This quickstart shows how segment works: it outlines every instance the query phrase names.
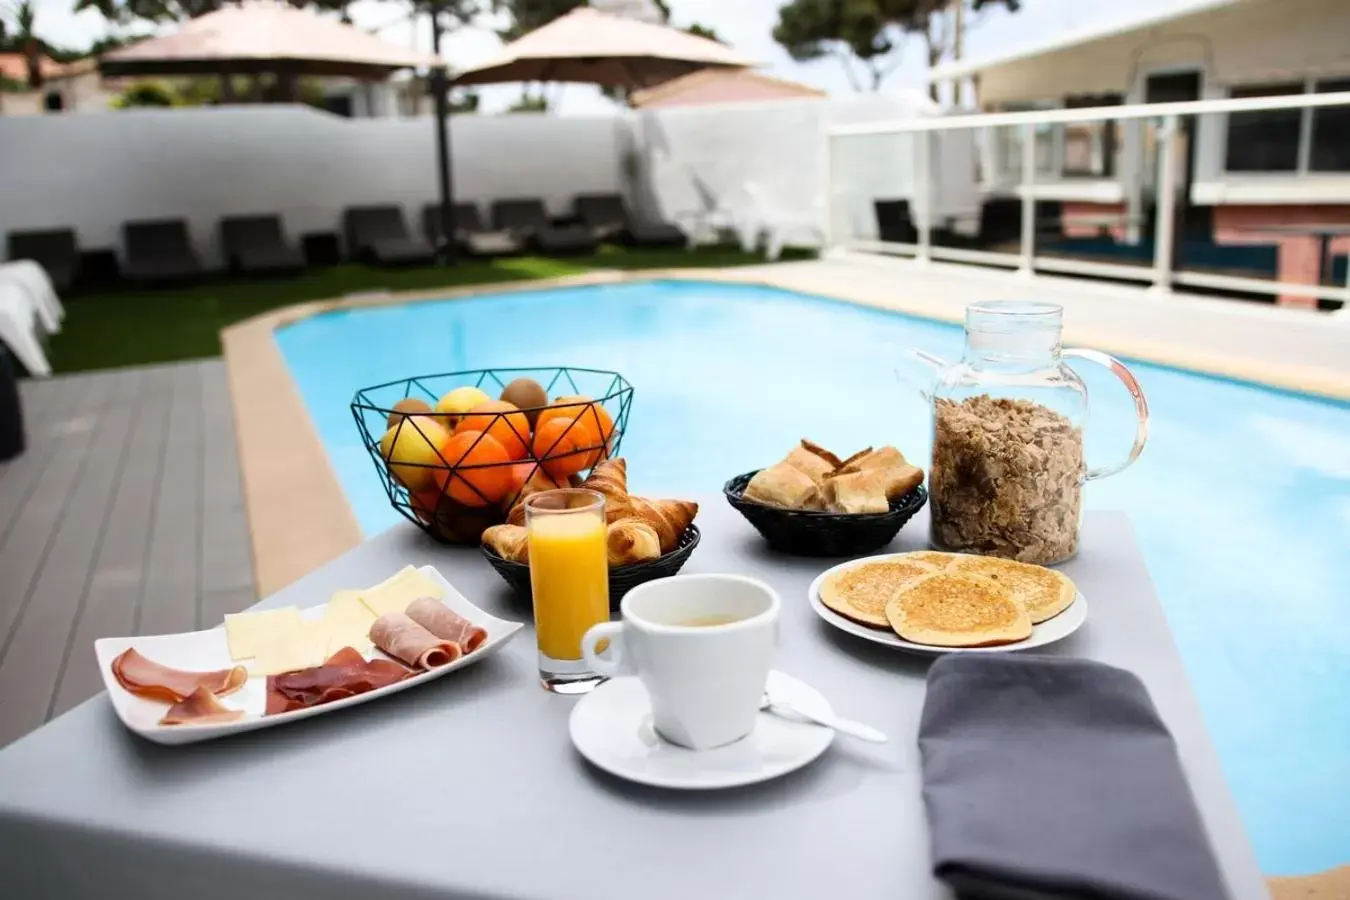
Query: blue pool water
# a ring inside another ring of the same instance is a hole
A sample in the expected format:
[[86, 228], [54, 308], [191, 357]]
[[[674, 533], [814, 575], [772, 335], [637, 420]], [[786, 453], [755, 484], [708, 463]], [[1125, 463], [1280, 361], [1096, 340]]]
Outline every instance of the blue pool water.
[[[1350, 406], [1144, 364], [1133, 364], [1152, 406], [1152, 438], [1140, 461], [1125, 473], [1087, 487], [1088, 506], [1128, 510], [1263, 869], [1270, 874], [1307, 872], [1350, 861], [1350, 549]], [[277, 331], [277, 340], [363, 529], [371, 535], [396, 522], [353, 424], [347, 405], [358, 388], [408, 376], [475, 368], [577, 365], [621, 371], [637, 389], [623, 449], [634, 485], [645, 494], [717, 493], [726, 477], [776, 460], [803, 435], [845, 453], [867, 444], [894, 443], [915, 460], [927, 460], [930, 423], [927, 405], [896, 377], [911, 346], [951, 358], [960, 353], [962, 332], [953, 326], [762, 287], [690, 282], [656, 282], [513, 293], [491, 297], [328, 313]], [[1133, 432], [1128, 398], [1113, 377], [1082, 366], [1094, 403], [1086, 434], [1090, 465], [1099, 465], [1125, 451]]]

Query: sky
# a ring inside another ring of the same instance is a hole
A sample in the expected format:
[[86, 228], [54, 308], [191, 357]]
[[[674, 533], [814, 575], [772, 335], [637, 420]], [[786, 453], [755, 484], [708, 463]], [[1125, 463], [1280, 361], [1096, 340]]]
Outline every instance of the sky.
[[[771, 38], [781, 0], [669, 0], [673, 24], [684, 26], [696, 23], [715, 29], [720, 38], [762, 65], [764, 72], [808, 84], [833, 94], [853, 91], [842, 65], [831, 57], [805, 64], [795, 62]], [[1075, 0], [1023, 0], [1021, 11], [1012, 15], [1000, 8], [989, 11], [967, 37], [966, 58], [974, 59], [1047, 39], [1056, 33], [1088, 26], [1100, 21], [1138, 18], [1172, 5], [1173, 0], [1126, 0], [1122, 2]], [[36, 32], [48, 42], [65, 47], [80, 48], [109, 33], [107, 24], [92, 10], [74, 14], [75, 0], [37, 0]], [[392, 42], [430, 50], [429, 26], [423, 21], [410, 21], [404, 0], [357, 0], [350, 8], [354, 22]], [[487, 20], [482, 27], [467, 28], [452, 35], [444, 45], [452, 68], [464, 68], [488, 60], [501, 45]], [[583, 85], [559, 85], [548, 90], [554, 111], [567, 115], [605, 114], [615, 108], [596, 89]], [[920, 39], [910, 39], [901, 51], [901, 64], [883, 85], [883, 90], [924, 87], [924, 51]], [[520, 86], [483, 88], [481, 110], [488, 113], [502, 110], [520, 96]]]

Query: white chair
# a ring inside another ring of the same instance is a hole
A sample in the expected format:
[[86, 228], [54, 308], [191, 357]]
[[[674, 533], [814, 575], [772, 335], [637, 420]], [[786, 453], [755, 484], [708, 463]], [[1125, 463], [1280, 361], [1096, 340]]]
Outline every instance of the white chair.
[[15, 358], [19, 360], [33, 376], [50, 376], [51, 368], [37, 335], [38, 321], [36, 306], [25, 290], [12, 282], [0, 282], [0, 340]]
[[720, 197], [688, 166], [683, 166], [699, 204], [697, 209], [680, 211], [673, 216], [674, 221], [687, 235], [689, 248], [703, 242], [719, 240], [724, 231], [734, 231], [744, 252], [753, 252], [756, 234], [747, 228], [743, 217], [736, 207], [727, 203]]
[[49, 334], [58, 332], [66, 312], [49, 277], [40, 264], [31, 260], [16, 260], [0, 264], [0, 285], [6, 282], [17, 285], [24, 290], [34, 304], [39, 319], [45, 331]]
[[824, 206], [817, 196], [807, 208], [789, 210], [777, 203], [763, 186], [754, 182], [747, 182], [743, 188], [749, 201], [747, 217], [750, 224], [751, 250], [763, 236], [766, 259], [777, 260], [785, 244], [795, 241], [814, 247], [823, 247], [826, 240], [824, 225]]

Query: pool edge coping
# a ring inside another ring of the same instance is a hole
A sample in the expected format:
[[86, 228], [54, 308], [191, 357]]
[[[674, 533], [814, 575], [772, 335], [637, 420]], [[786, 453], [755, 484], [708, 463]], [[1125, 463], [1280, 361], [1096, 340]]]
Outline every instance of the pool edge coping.
[[[909, 302], [907, 297], [880, 297], [864, 286], [834, 285], [830, 294], [795, 282], [791, 275], [802, 263], [781, 263], [768, 266], [695, 269], [601, 270], [556, 277], [412, 291], [363, 293], [273, 309], [225, 328], [220, 332], [237, 432], [237, 445], [258, 595], [263, 598], [359, 544], [365, 539], [275, 338], [276, 329], [331, 311], [542, 290], [659, 280], [719, 282], [762, 286], [934, 321], [961, 324], [964, 305]], [[1116, 354], [1197, 374], [1241, 381], [1268, 388], [1342, 402], [1350, 401], [1350, 378], [1321, 369], [1262, 364], [1234, 356], [1198, 353], [1171, 344], [1124, 340], [1078, 327], [1065, 327], [1065, 340]], [[274, 451], [279, 445], [289, 448], [283, 455]]]

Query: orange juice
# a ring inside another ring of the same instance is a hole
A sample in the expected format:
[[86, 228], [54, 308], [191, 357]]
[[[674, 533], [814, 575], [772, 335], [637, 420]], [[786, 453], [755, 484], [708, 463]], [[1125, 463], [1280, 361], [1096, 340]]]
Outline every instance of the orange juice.
[[543, 655], [556, 660], [581, 660], [580, 639], [591, 626], [609, 620], [608, 577], [605, 518], [601, 508], [534, 516], [529, 521], [529, 561], [538, 646]]

